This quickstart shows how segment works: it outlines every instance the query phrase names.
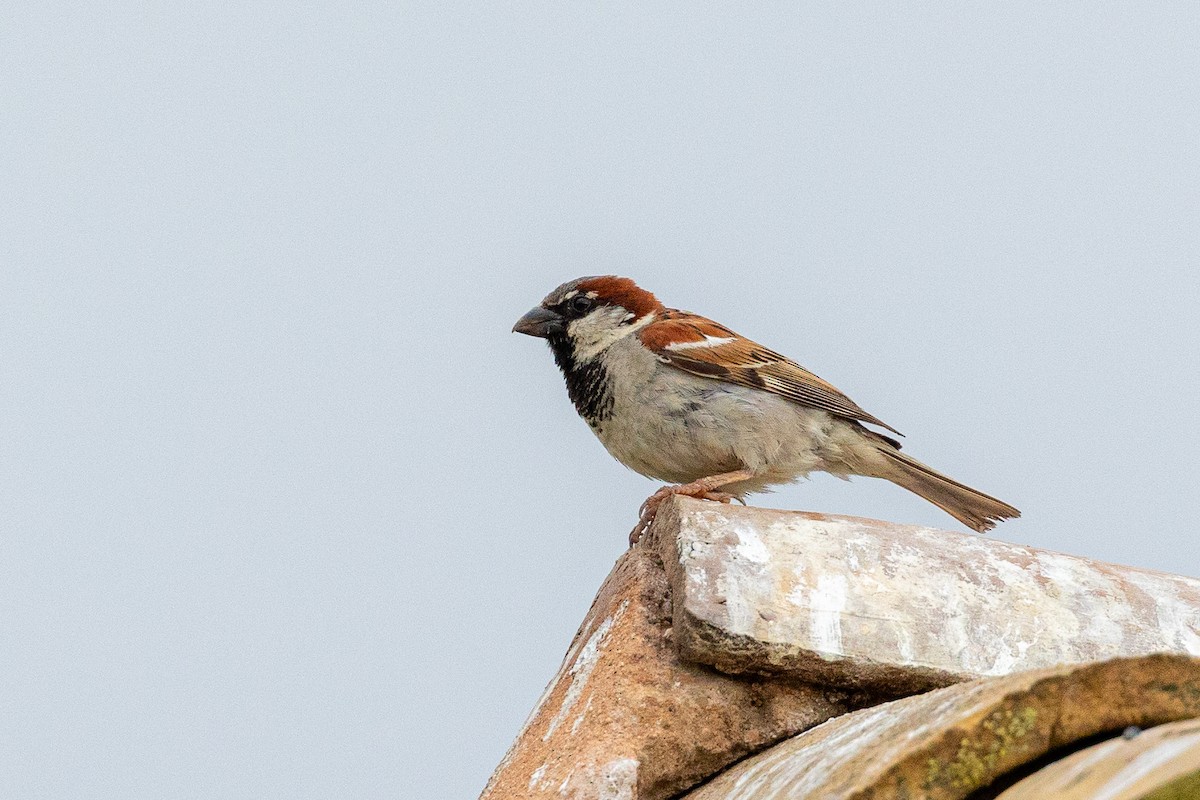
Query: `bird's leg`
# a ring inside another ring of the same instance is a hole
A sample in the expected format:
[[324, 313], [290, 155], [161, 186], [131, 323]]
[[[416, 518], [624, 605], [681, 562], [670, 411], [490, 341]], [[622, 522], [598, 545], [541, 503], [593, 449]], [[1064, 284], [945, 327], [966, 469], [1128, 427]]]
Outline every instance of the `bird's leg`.
[[682, 495], [724, 503], [728, 503], [734, 499], [740, 499], [735, 495], [724, 492], [717, 491], [720, 487], [752, 478], [755, 474], [748, 470], [740, 470], [706, 477], [684, 484], [666, 486], [662, 487], [644, 501], [639, 511], [639, 520], [629, 537], [630, 546], [637, 543], [653, 521], [661, 503], [672, 495]]

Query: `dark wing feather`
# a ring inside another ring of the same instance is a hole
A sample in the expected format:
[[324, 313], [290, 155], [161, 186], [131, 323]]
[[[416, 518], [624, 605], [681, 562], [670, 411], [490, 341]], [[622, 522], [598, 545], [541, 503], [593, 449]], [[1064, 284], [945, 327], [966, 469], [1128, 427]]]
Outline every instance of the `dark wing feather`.
[[767, 391], [804, 405], [814, 407], [842, 417], [877, 425], [899, 435], [898, 431], [864, 410], [831, 384], [784, 356], [736, 334], [715, 322], [689, 313], [671, 310], [639, 332], [642, 342], [664, 363], [693, 374]]

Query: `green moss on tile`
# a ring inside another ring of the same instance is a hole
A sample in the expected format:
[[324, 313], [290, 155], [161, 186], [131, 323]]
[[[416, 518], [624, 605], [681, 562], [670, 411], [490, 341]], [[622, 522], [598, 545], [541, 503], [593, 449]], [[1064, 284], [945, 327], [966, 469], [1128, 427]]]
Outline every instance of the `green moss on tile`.
[[1162, 786], [1143, 796], [1140, 800], [1196, 800], [1200, 795], [1200, 772], [1196, 772], [1189, 775], [1183, 776], [1166, 785]]
[[983, 721], [979, 729], [965, 736], [959, 743], [958, 750], [947, 763], [931, 758], [927, 764], [927, 786], [949, 786], [957, 789], [972, 791], [988, 784], [995, 776], [997, 766], [1012, 753], [1026, 746], [1025, 739], [1036, 726], [1039, 711], [1030, 705], [1016, 708], [997, 709]]

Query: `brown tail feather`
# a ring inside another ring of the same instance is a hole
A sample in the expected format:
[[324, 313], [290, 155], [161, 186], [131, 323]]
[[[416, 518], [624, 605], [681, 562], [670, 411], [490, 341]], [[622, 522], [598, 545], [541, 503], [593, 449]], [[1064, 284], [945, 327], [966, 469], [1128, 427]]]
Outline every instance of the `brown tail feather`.
[[1020, 510], [997, 499], [956, 481], [942, 474], [889, 446], [881, 445], [877, 449], [888, 466], [877, 476], [887, 479], [933, 503], [967, 526], [981, 533], [991, 529], [999, 521], [1020, 516]]

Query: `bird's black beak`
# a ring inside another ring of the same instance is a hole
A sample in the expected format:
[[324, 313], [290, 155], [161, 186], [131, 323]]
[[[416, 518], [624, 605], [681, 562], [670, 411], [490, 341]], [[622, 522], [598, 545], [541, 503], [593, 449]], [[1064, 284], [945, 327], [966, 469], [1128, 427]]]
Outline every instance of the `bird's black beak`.
[[548, 338], [553, 334], [565, 332], [565, 321], [561, 315], [540, 306], [532, 309], [518, 320], [512, 329], [515, 332], [539, 338]]

